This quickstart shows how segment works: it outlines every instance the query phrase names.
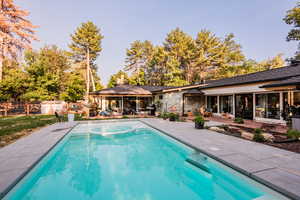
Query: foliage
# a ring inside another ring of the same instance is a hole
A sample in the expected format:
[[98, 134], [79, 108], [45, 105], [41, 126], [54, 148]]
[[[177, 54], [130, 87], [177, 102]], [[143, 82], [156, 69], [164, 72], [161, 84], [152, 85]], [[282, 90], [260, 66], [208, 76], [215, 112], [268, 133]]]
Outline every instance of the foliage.
[[179, 119], [179, 114], [175, 113], [169, 113], [168, 116], [169, 120], [172, 121], [178, 121]]
[[205, 121], [203, 117], [200, 115], [199, 115], [195, 117], [194, 122], [198, 124], [204, 125]]
[[238, 117], [234, 119], [234, 122], [239, 124], [243, 124], [244, 122], [243, 118]]
[[78, 73], [70, 73], [69, 75], [68, 73], [68, 78], [66, 82], [64, 91], [61, 94], [61, 99], [62, 99], [67, 102], [75, 102], [84, 98], [85, 90], [85, 84], [84, 80], [80, 74]]
[[169, 117], [169, 113], [165, 112], [161, 114], [161, 117], [164, 119], [168, 119]]
[[3, 79], [0, 83], [0, 101], [9, 101], [15, 99], [20, 99], [26, 90], [27, 90], [28, 80], [27, 74], [21, 70], [17, 65], [16, 67], [12, 68], [4, 67]]
[[300, 131], [294, 129], [290, 129], [289, 131], [288, 129], [287, 136], [287, 137], [292, 139], [296, 139], [300, 138]]
[[[299, 41], [300, 39], [300, 2], [297, 2], [296, 6], [293, 8], [287, 11], [285, 18], [282, 20], [284, 20], [286, 24], [290, 25], [293, 27], [289, 32], [286, 39], [288, 40], [286, 41]], [[299, 59], [299, 52], [296, 52], [296, 59]], [[300, 47], [300, 43], [298, 46], [298, 51]]]
[[163, 44], [155, 46], [149, 41], [136, 41], [132, 43], [126, 54], [126, 63], [125, 70], [132, 72], [130, 84], [141, 85], [151, 85], [180, 86], [202, 82], [208, 79], [225, 78], [279, 67], [283, 66], [284, 62], [281, 54], [271, 59], [266, 60], [262, 62], [258, 62], [250, 60], [246, 60], [241, 50], [241, 46], [235, 42], [233, 33], [222, 38], [218, 37], [208, 30], [202, 30], [197, 34], [196, 38], [193, 38], [178, 28], [168, 33]]
[[24, 49], [28, 49], [31, 47], [30, 44], [32, 40], [36, 40], [36, 37], [34, 35], [34, 30], [35, 26], [28, 20], [26, 18], [29, 14], [29, 12], [22, 10], [17, 6], [16, 6], [12, 0], [1, 0], [0, 13], [0, 50], [1, 48], [0, 55], [0, 80], [2, 80], [2, 74], [3, 68], [2, 64], [4, 58], [16, 58], [20, 52]]
[[59, 95], [63, 92], [64, 88], [63, 85], [66, 81], [65, 71], [70, 69], [70, 63], [68, 62], [68, 58], [65, 51], [59, 49], [55, 46], [46, 46], [37, 52], [31, 51], [26, 52], [25, 57], [25, 63], [26, 61], [25, 70], [28, 75], [28, 79], [29, 83], [27, 91], [23, 96], [24, 99], [31, 100], [55, 100], [59, 99]]
[[265, 139], [263, 135], [262, 134], [262, 130], [260, 129], [255, 129], [255, 134], [254, 132], [253, 140], [257, 142], [265, 142]]
[[261, 134], [262, 134], [262, 129], [258, 128], [255, 128], [254, 131], [254, 133]]
[[121, 70], [119, 71], [115, 74], [111, 76], [107, 86], [109, 88], [115, 87], [118, 84], [128, 84], [129, 82], [129, 78], [126, 72], [125, 72]]
[[87, 50], [89, 50], [90, 63], [91, 69], [92, 77], [94, 80], [95, 85], [95, 89], [97, 90], [102, 88], [102, 86], [100, 82], [100, 78], [97, 74], [97, 66], [95, 62], [97, 58], [102, 50], [101, 43], [103, 38], [104, 38], [100, 30], [93, 22], [89, 21], [85, 23], [83, 23], [76, 29], [75, 33], [71, 35], [72, 42], [69, 46], [70, 50], [69, 54], [72, 59], [75, 63], [79, 64], [79, 70], [83, 71], [82, 74], [84, 74], [84, 78], [86, 78], [86, 66]]

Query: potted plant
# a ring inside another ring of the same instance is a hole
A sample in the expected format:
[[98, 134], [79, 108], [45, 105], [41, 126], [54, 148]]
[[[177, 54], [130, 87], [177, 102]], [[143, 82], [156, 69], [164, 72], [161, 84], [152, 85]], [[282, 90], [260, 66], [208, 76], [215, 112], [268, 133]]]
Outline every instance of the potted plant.
[[188, 110], [187, 112], [187, 116], [190, 118], [193, 117], [193, 112], [190, 111], [192, 110]]
[[204, 127], [205, 122], [204, 118], [200, 115], [198, 116], [194, 119], [195, 124], [195, 128], [198, 129], [203, 129]]
[[179, 115], [175, 113], [170, 113], [169, 116], [169, 121], [177, 121], [179, 119]]

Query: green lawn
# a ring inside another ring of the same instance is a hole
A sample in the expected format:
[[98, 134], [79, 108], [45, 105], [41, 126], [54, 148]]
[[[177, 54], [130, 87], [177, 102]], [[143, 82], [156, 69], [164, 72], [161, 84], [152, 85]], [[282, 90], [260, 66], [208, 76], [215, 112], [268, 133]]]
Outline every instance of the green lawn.
[[0, 136], [4, 136], [9, 135], [25, 130], [33, 129], [55, 123], [57, 120], [55, 116], [53, 115], [37, 115], [33, 116], [28, 116], [8, 117], [1, 117], [0, 120]]

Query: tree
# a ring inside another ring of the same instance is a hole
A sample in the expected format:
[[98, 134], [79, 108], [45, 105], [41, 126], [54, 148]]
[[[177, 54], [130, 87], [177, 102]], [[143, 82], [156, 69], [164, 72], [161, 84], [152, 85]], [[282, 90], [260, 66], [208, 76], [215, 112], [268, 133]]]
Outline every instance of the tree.
[[109, 88], [115, 87], [118, 84], [128, 84], [129, 82], [129, 78], [126, 72], [122, 71], [123, 70], [119, 70], [117, 73], [111, 76], [109, 82], [107, 86]]
[[32, 51], [26, 52], [25, 57], [25, 70], [28, 75], [28, 79], [29, 83], [27, 92], [23, 95], [25, 99], [30, 100], [58, 100], [61, 94], [64, 90], [64, 84], [66, 81], [66, 71], [70, 69], [70, 64], [68, 58], [65, 51], [61, 50], [55, 46], [47, 46], [36, 52]]
[[67, 74], [67, 79], [65, 85], [64, 83], [65, 90], [61, 93], [60, 98], [67, 102], [75, 102], [84, 98], [85, 88], [84, 82], [85, 82], [80, 73], [72, 72]]
[[29, 49], [31, 44], [32, 40], [36, 40], [33, 29], [36, 28], [30, 21], [25, 18], [30, 14], [26, 11], [21, 9], [14, 4], [13, 0], [0, 0], [0, 82], [2, 79], [3, 67], [3, 63], [4, 57], [9, 58], [16, 58], [20, 52], [24, 49]]
[[125, 71], [131, 71], [133, 75], [133, 76], [138, 78], [136, 81], [138, 85], [143, 85], [142, 81], [146, 79], [145, 77], [141, 77], [142, 74], [146, 75], [146, 71], [148, 70], [149, 63], [152, 58], [153, 52], [154, 47], [151, 42], [146, 40], [147, 41], [142, 42], [137, 40], [132, 43], [130, 48], [126, 50], [126, 55], [127, 55], [126, 59], [125, 63], [126, 61]]
[[3, 79], [0, 83], [0, 101], [5, 101], [18, 100], [22, 99], [22, 96], [27, 89], [28, 87], [28, 78], [27, 74], [23, 71], [21, 69], [17, 64], [18, 63], [13, 63], [13, 65], [11, 66], [6, 66], [9, 64], [5, 61], [3, 65], [4, 67], [3, 75]]
[[[183, 77], [177, 77], [177, 78], [185, 80], [189, 83], [192, 82], [193, 71], [192, 68], [192, 64], [191, 62], [194, 56], [195, 52], [195, 42], [192, 37], [185, 33], [181, 30], [179, 28], [175, 28], [177, 29], [171, 31], [167, 36], [164, 43], [164, 47], [167, 52], [168, 52], [170, 58], [171, 56], [173, 60], [168, 62], [170, 70], [171, 69], [177, 70], [178, 68], [183, 71], [183, 72], [179, 75]], [[170, 64], [175, 64], [175, 66], [170, 66]]]
[[97, 75], [97, 66], [95, 62], [97, 58], [102, 50], [101, 43], [102, 39], [104, 38], [99, 28], [92, 22], [89, 21], [85, 23], [82, 23], [81, 26], [76, 29], [75, 33], [71, 35], [72, 42], [69, 46], [70, 50], [71, 50], [70, 55], [75, 63], [81, 63], [82, 69], [80, 70], [85, 70], [87, 86], [87, 90], [89, 91], [90, 82], [92, 82], [93, 89], [96, 89], [96, 84], [98, 88], [101, 88], [100, 79]]
[[[288, 10], [284, 19], [282, 20], [284, 20], [286, 24], [293, 26], [293, 27], [289, 32], [286, 38], [288, 42], [289, 41], [299, 41], [300, 39], [300, 2], [297, 2], [296, 6], [290, 10]], [[299, 59], [300, 57], [299, 52], [296, 52], [296, 59]], [[300, 44], [298, 44], [298, 51], [300, 47]]]
[[239, 75], [242, 75], [256, 72], [261, 71], [268, 70], [276, 68], [283, 67], [285, 63], [282, 57], [282, 54], [279, 54], [273, 58], [265, 60], [261, 62], [256, 62], [255, 60], [251, 60], [251, 59], [245, 61], [240, 65], [232, 65], [222, 69], [222, 71], [219, 71], [218, 77], [221, 78], [227, 78]]

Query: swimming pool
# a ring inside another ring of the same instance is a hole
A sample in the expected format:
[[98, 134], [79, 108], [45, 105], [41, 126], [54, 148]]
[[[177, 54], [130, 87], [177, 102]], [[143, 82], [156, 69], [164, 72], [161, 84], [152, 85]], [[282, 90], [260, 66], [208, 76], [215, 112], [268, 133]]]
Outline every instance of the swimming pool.
[[286, 199], [285, 197], [206, 156], [176, 141], [138, 121], [129, 122], [106, 122], [79, 124], [24, 177], [3, 199], [92, 199], [117, 200], [220, 200], [267, 200]]

